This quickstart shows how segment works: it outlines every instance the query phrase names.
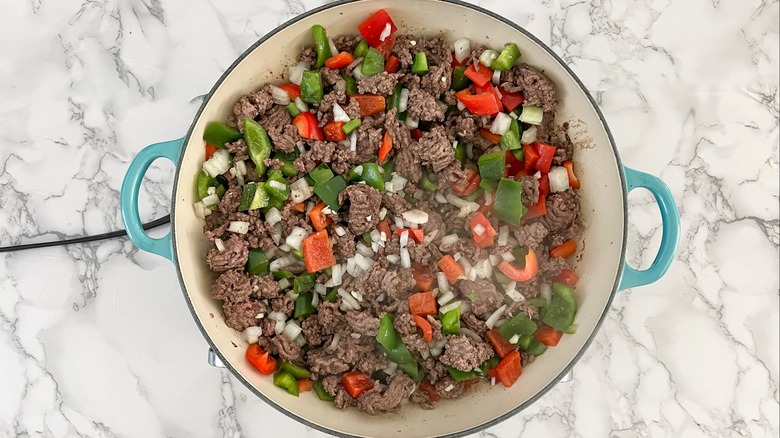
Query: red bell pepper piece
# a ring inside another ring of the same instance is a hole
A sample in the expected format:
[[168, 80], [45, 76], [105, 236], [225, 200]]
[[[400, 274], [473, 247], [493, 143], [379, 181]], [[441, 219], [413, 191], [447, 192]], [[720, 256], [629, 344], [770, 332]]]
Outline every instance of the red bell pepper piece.
[[410, 135], [412, 139], [417, 140], [418, 140], [422, 137], [422, 133], [419, 129], [415, 128], [410, 131]]
[[409, 233], [409, 238], [413, 240], [418, 243], [423, 243], [424, 239], [424, 229], [397, 228], [396, 232], [399, 236], [405, 231]]
[[378, 152], [378, 163], [383, 164], [386, 160], [393, 146], [392, 137], [389, 132], [386, 131], [383, 138], [380, 148]]
[[563, 335], [563, 332], [548, 326], [543, 325], [538, 329], [534, 335], [535, 338], [542, 343], [547, 346], [557, 346], [559, 342]]
[[321, 231], [325, 229], [331, 222], [330, 217], [323, 214], [323, 211], [326, 206], [325, 202], [319, 202], [309, 213], [312, 224], [317, 231]]
[[386, 38], [384, 42], [380, 43], [376, 48], [383, 56], [384, 60], [388, 61], [392, 53], [396, 39], [396, 35], [392, 34]]
[[419, 315], [413, 315], [413, 319], [416, 326], [422, 330], [425, 342], [430, 342], [432, 339], [432, 327], [430, 323], [427, 319]]
[[257, 343], [250, 345], [247, 349], [245, 354], [248, 361], [263, 374], [270, 375], [276, 371], [277, 367], [277, 360], [271, 356], [269, 352], [263, 350]]
[[329, 141], [339, 142], [345, 140], [347, 137], [343, 130], [344, 122], [332, 122], [325, 125], [324, 132], [325, 138]]
[[205, 158], [206, 160], [210, 159], [215, 152], [220, 149], [218, 147], [212, 144], [208, 143], [206, 143], [205, 150]]
[[319, 127], [316, 117], [313, 113], [307, 112], [302, 112], [293, 119], [293, 124], [298, 130], [299, 135], [304, 138], [319, 140], [323, 140], [325, 139], [323, 131]]
[[388, 59], [385, 65], [385, 72], [390, 73], [396, 73], [400, 68], [400, 62], [399, 58], [393, 55], [391, 55]]
[[444, 272], [448, 280], [451, 284], [455, 284], [458, 280], [465, 272], [463, 268], [452, 256], [448, 254], [444, 256], [439, 260], [438, 265], [442, 272]]
[[531, 174], [533, 171], [540, 157], [540, 156], [537, 150], [534, 146], [529, 144], [523, 145], [524, 153], [524, 162], [525, 170], [527, 174]]
[[359, 371], [352, 371], [354, 372], [345, 373], [342, 377], [342, 383], [348, 393], [352, 398], [356, 398], [365, 392], [373, 388], [374, 386], [373, 382], [367, 374]]
[[550, 169], [557, 148], [551, 145], [543, 143], [536, 143], [536, 148], [539, 155], [539, 159], [536, 163], [535, 168], [540, 171], [544, 173], [548, 173]]
[[493, 71], [483, 65], [479, 64], [473, 64], [464, 71], [464, 75], [468, 78], [475, 84], [480, 87], [491, 81], [493, 75]]
[[465, 181], [463, 180], [457, 182], [451, 185], [451, 189], [459, 196], [467, 196], [473, 193], [478, 189], [481, 182], [481, 177], [477, 171], [471, 168], [467, 168], [467, 176]]
[[459, 92], [456, 96], [471, 113], [475, 115], [494, 115], [501, 111], [502, 107], [500, 101], [495, 93], [488, 93], [473, 95]]
[[542, 196], [546, 197], [549, 193], [550, 189], [549, 184], [549, 178], [548, 174], [544, 173], [546, 174], [542, 174], [540, 179], [539, 180], [539, 190], [540, 196]]
[[577, 283], [579, 279], [575, 272], [570, 269], [563, 269], [559, 275], [555, 277], [555, 281], [559, 282], [573, 288]]
[[313, 389], [313, 381], [309, 379], [299, 379], [301, 380], [297, 380], [297, 382], [299, 393], [301, 392], [305, 392], [310, 391]]
[[313, 273], [332, 266], [336, 264], [330, 240], [326, 231], [322, 230], [310, 235], [303, 240], [303, 252], [304, 262], [307, 272]]
[[519, 352], [513, 351], [501, 360], [501, 361], [496, 368], [496, 374], [498, 378], [505, 387], [510, 387], [515, 383], [522, 373], [521, 359]]
[[345, 51], [335, 55], [325, 61], [325, 66], [331, 69], [340, 69], [346, 67], [355, 60], [354, 59], [353, 55]]
[[517, 92], [507, 92], [502, 86], [500, 90], [502, 94], [501, 101], [505, 108], [507, 112], [513, 111], [523, 103], [525, 99], [521, 93]]
[[[493, 86], [491, 82], [486, 82], [484, 85], [474, 84], [474, 90], [477, 95], [490, 93], [494, 93], [495, 88]], [[496, 95], [498, 96], [497, 92]]]
[[380, 233], [384, 233], [386, 239], [390, 239], [391, 235], [391, 232], [390, 227], [388, 221], [385, 219], [381, 221], [378, 223], [377, 228]]
[[423, 266], [424, 265], [413, 264], [412, 274], [416, 282], [416, 288], [424, 292], [432, 290], [434, 282], [434, 277], [430, 273], [427, 267]]
[[423, 379], [419, 385], [419, 390], [425, 393], [432, 402], [437, 402], [440, 398], [434, 385], [430, 383], [429, 379]]
[[408, 300], [409, 302], [410, 313], [413, 315], [419, 315], [424, 316], [437, 314], [438, 310], [436, 299], [433, 292], [427, 291], [425, 292], [421, 292], [410, 295]]
[[282, 84], [277, 86], [287, 92], [291, 100], [294, 100], [300, 96], [301, 92], [300, 88], [298, 85], [291, 83], [286, 83], [288, 84]]
[[357, 26], [360, 33], [370, 46], [375, 48], [383, 42], [380, 38], [383, 32], [384, 32], [388, 23], [390, 26], [390, 35], [394, 34], [398, 29], [385, 9], [380, 9], [363, 22]]
[[386, 107], [386, 102], [384, 97], [379, 95], [364, 94], [362, 95], [354, 95], [350, 97], [351, 100], [355, 100], [359, 105], [361, 117], [366, 117], [384, 112]]
[[557, 257], [566, 258], [572, 255], [576, 252], [577, 246], [576, 241], [571, 239], [553, 248], [549, 253], [550, 257]]
[[576, 176], [574, 172], [574, 163], [571, 161], [567, 161], [563, 163], [564, 168], [567, 170], [569, 181], [570, 186], [574, 189], [579, 189], [581, 186], [579, 179]]
[[511, 279], [518, 282], [524, 282], [532, 279], [538, 274], [538, 262], [537, 257], [533, 249], [529, 249], [529, 251], [525, 257], [525, 267], [521, 269], [515, 265], [507, 261], [504, 261], [498, 265], [500, 271], [505, 275]]
[[513, 151], [506, 151], [505, 156], [505, 171], [504, 176], [510, 178], [516, 178], [520, 175], [525, 174], [524, 169], [524, 163], [518, 160], [512, 152]]
[[540, 196], [536, 204], [529, 206], [527, 206], [527, 210], [521, 219], [521, 222], [524, 223], [531, 219], [543, 216], [547, 214], [546, 201], [546, 197], [540, 194]]
[[493, 144], [499, 144], [501, 137], [500, 135], [492, 133], [488, 128], [481, 128], [480, 131], [480, 135], [484, 138], [491, 142]]
[[505, 357], [515, 350], [515, 346], [509, 343], [499, 331], [498, 329], [491, 329], [485, 333], [485, 335], [498, 356], [501, 358]]
[[[493, 237], [497, 235], [497, 233], [483, 213], [478, 212], [471, 219], [469, 225], [473, 240], [475, 246], [479, 248], [485, 248], [493, 245]], [[481, 234], [477, 234], [475, 230], [476, 226], [481, 226], [484, 230]]]

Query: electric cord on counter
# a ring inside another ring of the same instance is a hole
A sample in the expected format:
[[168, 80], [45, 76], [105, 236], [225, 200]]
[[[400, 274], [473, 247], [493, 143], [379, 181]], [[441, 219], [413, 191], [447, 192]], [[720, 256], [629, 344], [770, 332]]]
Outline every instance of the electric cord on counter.
[[[0, 247], [0, 253], [12, 252], [26, 250], [68, 245], [98, 241], [122, 237], [126, 235], [126, 230], [120, 230], [112, 232], [57, 241], [41, 242], [9, 246], [5, 247]], [[170, 214], [163, 217], [147, 223], [143, 224], [143, 230], [149, 230], [170, 223]]]

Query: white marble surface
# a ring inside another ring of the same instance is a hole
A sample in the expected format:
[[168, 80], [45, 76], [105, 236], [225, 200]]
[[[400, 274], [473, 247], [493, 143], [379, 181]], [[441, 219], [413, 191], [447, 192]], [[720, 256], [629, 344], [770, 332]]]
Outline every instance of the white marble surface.
[[[682, 237], [678, 258], [663, 281], [618, 296], [594, 345], [575, 368], [575, 381], [560, 385], [526, 411], [479, 435], [500, 437], [779, 436], [778, 343], [778, 0], [555, 0], [533, 1], [482, 0], [474, 2], [500, 13], [528, 28], [562, 55], [597, 98], [613, 130], [625, 164], [663, 177], [682, 207]], [[121, 227], [117, 193], [128, 162], [144, 145], [184, 134], [196, 108], [187, 101], [204, 92], [241, 52], [263, 34], [293, 16], [320, 4], [321, 0], [88, 0], [1, 0], [0, 12], [0, 246], [103, 232]], [[0, 436], [169, 437], [320, 436], [262, 404], [224, 371], [206, 365], [206, 346], [184, 305], [173, 266], [161, 258], [139, 252], [125, 239], [101, 243], [0, 255]], [[648, 263], [660, 238], [657, 210], [645, 195], [632, 194], [630, 259]], [[173, 166], [164, 163], [150, 172], [142, 199], [144, 219], [167, 213]]]

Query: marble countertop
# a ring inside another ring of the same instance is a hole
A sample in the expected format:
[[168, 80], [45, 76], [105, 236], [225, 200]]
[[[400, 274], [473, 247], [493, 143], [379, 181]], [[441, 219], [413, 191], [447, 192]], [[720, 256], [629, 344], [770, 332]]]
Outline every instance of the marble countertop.
[[[573, 382], [558, 385], [529, 409], [478, 435], [488, 437], [778, 436], [779, 407], [778, 256], [780, 225], [778, 218], [778, 0], [545, 0], [518, 5], [504, 0], [475, 0], [477, 4], [504, 15], [532, 31], [568, 62], [600, 103], [627, 165], [663, 177], [680, 205], [682, 233], [678, 258], [661, 282], [618, 295], [595, 342], [575, 368]], [[180, 136], [188, 127], [197, 106], [187, 102], [206, 91], [236, 57], [262, 35], [292, 17], [321, 4], [322, 0], [229, 1], [201, 0], [24, 0], [1, 3], [0, 31], [0, 246], [100, 233], [121, 228], [117, 194], [128, 163], [144, 145]], [[162, 258], [137, 251], [125, 238], [92, 244], [0, 254], [0, 436], [168, 437], [323, 436], [288, 419], [257, 399], [225, 371], [206, 364], [206, 346], [184, 304], [173, 266]], [[646, 195], [631, 194], [629, 259], [648, 264], [660, 239], [658, 213]], [[174, 167], [163, 162], [151, 169], [142, 196], [142, 217], [147, 220], [167, 214]]]

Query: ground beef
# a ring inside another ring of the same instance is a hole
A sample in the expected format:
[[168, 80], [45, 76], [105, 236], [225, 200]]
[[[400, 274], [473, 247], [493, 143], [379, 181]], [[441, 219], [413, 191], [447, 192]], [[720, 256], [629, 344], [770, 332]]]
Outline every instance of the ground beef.
[[244, 267], [248, 259], [248, 247], [245, 241], [236, 235], [234, 235], [224, 243], [225, 250], [221, 252], [215, 248], [210, 249], [206, 256], [206, 261], [210, 269], [215, 272], [223, 272]]
[[407, 347], [414, 357], [426, 357], [430, 354], [428, 345], [420, 334], [415, 333], [410, 335], [402, 336], [402, 341]]
[[283, 160], [272, 158], [265, 158], [267, 159], [263, 160], [263, 164], [269, 169], [277, 170], [281, 168], [284, 164]]
[[555, 141], [553, 142], [557, 147], [555, 155], [553, 159], [553, 164], [561, 166], [565, 162], [573, 159], [574, 145], [568, 132], [569, 126], [568, 122], [563, 123]]
[[490, 345], [484, 342], [478, 342], [464, 335], [452, 335], [447, 337], [447, 342], [444, 348], [444, 353], [438, 358], [444, 365], [448, 365], [461, 371], [466, 372], [471, 371], [494, 355], [494, 351]]
[[452, 245], [451, 253], [460, 253], [462, 257], [471, 262], [475, 262], [478, 260], [483, 260], [489, 256], [486, 250], [477, 248], [473, 245], [472, 239], [460, 239]]
[[461, 316], [461, 323], [482, 337], [487, 330], [487, 327], [484, 321], [478, 318], [475, 314], [471, 312], [467, 312]]
[[335, 89], [324, 95], [323, 99], [321, 100], [317, 109], [317, 117], [320, 126], [322, 126], [333, 121], [333, 110], [334, 104], [338, 103], [341, 106], [347, 102], [347, 97], [345, 91]]
[[416, 282], [409, 270], [396, 271], [388, 268], [388, 264], [386, 258], [380, 258], [374, 262], [369, 270], [355, 281], [352, 289], [360, 293], [365, 297], [376, 298], [381, 294], [385, 293], [388, 299], [399, 299], [415, 286]]
[[437, 65], [430, 67], [429, 72], [421, 78], [421, 89], [433, 96], [437, 98], [449, 90], [451, 85], [452, 71], [450, 64], [446, 63], [442, 66]]
[[568, 265], [565, 259], [560, 257], [550, 257], [547, 252], [541, 253], [537, 255], [539, 266], [539, 271], [542, 278], [551, 278], [556, 276], [564, 269], [568, 267]]
[[396, 315], [394, 319], [393, 324], [398, 333], [403, 336], [415, 334], [417, 330], [415, 323], [411, 314], [407, 311]]
[[219, 209], [223, 216], [228, 217], [233, 213], [237, 211], [241, 201], [242, 189], [239, 187], [230, 187], [226, 192], [221, 199], [219, 205]]
[[428, 410], [432, 410], [435, 406], [435, 402], [432, 401], [428, 395], [428, 393], [419, 389], [412, 393], [409, 400], [414, 403], [419, 404], [421, 408]]
[[273, 105], [273, 99], [269, 91], [265, 88], [241, 97], [233, 108], [233, 113], [238, 126], [241, 127], [242, 123], [245, 118], [255, 119], [259, 115], [265, 114]]
[[451, 55], [452, 45], [447, 43], [443, 36], [439, 35], [434, 37], [424, 37], [413, 35], [397, 35], [396, 44], [394, 45], [393, 52], [400, 60], [402, 69], [407, 69], [412, 65], [414, 55], [419, 52], [425, 52], [429, 67], [433, 66], [451, 63]]
[[437, 260], [432, 259], [431, 254], [427, 247], [423, 246], [423, 245], [412, 240], [410, 240], [407, 245], [407, 249], [409, 252], [411, 261], [425, 266], [431, 265], [431, 262], [436, 262]]
[[344, 323], [344, 315], [338, 310], [339, 302], [333, 303], [323, 300], [321, 300], [317, 307], [318, 311], [317, 315], [318, 315], [319, 322], [323, 329], [324, 333], [329, 334], [334, 333], [334, 330], [340, 325]]
[[309, 346], [318, 346], [322, 344], [324, 339], [324, 330], [320, 321], [318, 315], [312, 315], [302, 321], [301, 326], [304, 338]]
[[430, 131], [424, 133], [420, 139], [414, 146], [413, 150], [415, 156], [423, 165], [430, 166], [434, 172], [440, 172], [455, 161], [454, 151], [444, 128], [440, 126], [436, 126]]
[[227, 301], [223, 303], [223, 311], [225, 318], [225, 322], [227, 326], [236, 330], [241, 331], [256, 325], [256, 316], [262, 309], [262, 303], [249, 301], [239, 302], [233, 302]]
[[[510, 303], [507, 309], [507, 314], [510, 315], [524, 314], [531, 319], [538, 319], [538, 315], [537, 308], [529, 304], [527, 300], [515, 302]], [[538, 286], [537, 284], [536, 294], [529, 294], [529, 296], [532, 295], [531, 298], [538, 296]]]
[[[332, 87], [341, 82], [345, 82], [338, 70], [327, 68], [329, 67], [322, 67], [320, 71], [322, 79], [322, 83], [324, 87]], [[335, 88], [344, 89], [340, 86]]]
[[436, 234], [431, 244], [436, 244], [447, 234], [447, 225], [444, 221], [441, 214], [435, 209], [431, 208], [429, 204], [425, 203], [418, 203], [416, 207], [419, 209], [428, 213], [428, 222], [422, 225], [422, 227], [425, 236], [431, 236], [435, 232]]
[[581, 230], [581, 226], [578, 222], [574, 222], [571, 226], [555, 232], [550, 234], [548, 238], [548, 243], [551, 248], [560, 245], [568, 240], [573, 239], [580, 234]]
[[295, 166], [299, 171], [310, 172], [320, 163], [330, 163], [336, 150], [336, 143], [324, 141], [314, 141], [310, 143], [311, 148], [295, 160]]
[[277, 355], [281, 360], [301, 364], [303, 357], [303, 352], [301, 347], [297, 342], [291, 341], [284, 335], [276, 335], [271, 341], [271, 352]]
[[346, 319], [349, 326], [355, 333], [359, 333], [364, 336], [375, 337], [379, 327], [379, 319], [372, 316], [370, 312], [366, 311], [348, 311], [346, 314]]
[[[275, 331], [276, 321], [269, 318], [263, 318], [260, 322], [259, 326], [261, 327], [263, 337], [269, 338], [275, 336]], [[269, 341], [270, 344], [270, 340]]]
[[295, 150], [297, 142], [301, 141], [301, 138], [296, 127], [292, 125], [285, 125], [281, 127], [274, 127], [267, 131], [272, 142], [274, 149], [277, 150], [289, 153]]
[[414, 120], [421, 121], [444, 121], [444, 112], [441, 106], [436, 101], [435, 96], [421, 89], [411, 90], [409, 96], [407, 112], [408, 116]]
[[466, 142], [470, 142], [479, 136], [480, 129], [477, 124], [474, 118], [468, 117], [464, 117], [460, 115], [452, 115], [454, 116], [449, 116], [445, 122], [445, 127], [449, 140], [458, 140]]
[[234, 154], [234, 161], [240, 161], [245, 160], [249, 158], [245, 141], [242, 137], [236, 141], [224, 144], [226, 148], [230, 153]]
[[542, 107], [546, 111], [553, 111], [557, 108], [556, 91], [555, 84], [543, 73], [525, 64], [521, 64], [508, 71], [502, 73], [502, 81], [510, 83], [505, 85], [505, 89], [510, 92], [521, 91], [525, 98], [524, 104]]
[[448, 375], [435, 383], [435, 388], [440, 398], [445, 399], [453, 399], [461, 397], [465, 391], [465, 383], [456, 381]]
[[356, 159], [360, 162], [368, 162], [376, 159], [380, 147], [382, 142], [383, 133], [378, 129], [374, 128], [369, 125], [364, 123], [355, 131], [357, 139], [356, 150]]
[[297, 58], [298, 61], [309, 64], [314, 64], [317, 58], [317, 54], [315, 48], [308, 46], [303, 46]]
[[[336, 349], [335, 355], [350, 365], [355, 365], [360, 361], [363, 356], [370, 354], [373, 349], [373, 346], [364, 341], [363, 337], [356, 338], [346, 333], [341, 333], [341, 339]], [[374, 343], [373, 337], [368, 341]]]
[[398, 81], [406, 88], [411, 91], [412, 90], [421, 89], [422, 77], [416, 74], [412, 73], [405, 73]]
[[[340, 260], [345, 260], [353, 256], [356, 250], [355, 235], [346, 227], [339, 224], [335, 224], [330, 227], [329, 234], [333, 242], [333, 251], [336, 258]], [[336, 228], [340, 228], [344, 234], [343, 236], [339, 235], [335, 230]]]
[[289, 235], [293, 228], [297, 226], [303, 228], [309, 233], [313, 231], [312, 227], [302, 215], [298, 211], [294, 209], [292, 203], [286, 203], [281, 212], [282, 218], [281, 223], [282, 233], [283, 237]]
[[477, 299], [472, 302], [472, 310], [475, 314], [484, 318], [488, 317], [503, 304], [503, 295], [497, 289], [492, 281], [485, 279], [479, 279], [475, 281], [465, 280], [459, 281], [456, 286], [463, 297], [470, 299], [475, 296]]
[[550, 231], [557, 231], [571, 226], [577, 218], [579, 208], [576, 195], [570, 188], [565, 191], [551, 194], [547, 199], [547, 215], [543, 216], [540, 220]]
[[353, 165], [358, 163], [355, 152], [342, 145], [338, 145], [333, 155], [331, 163], [331, 169], [336, 173], [340, 175], [347, 175], [350, 170], [352, 169]]
[[519, 246], [531, 248], [537, 250], [548, 235], [549, 231], [542, 222], [536, 221], [538, 222], [532, 222], [524, 225], [520, 225], [512, 228], [512, 232]]
[[539, 181], [535, 177], [528, 175], [530, 176], [521, 176], [519, 180], [522, 186], [522, 201], [525, 205], [529, 206], [533, 205], [537, 203], [539, 199]]
[[425, 370], [426, 376], [431, 383], [435, 383], [444, 378], [450, 375], [445, 366], [437, 358], [431, 357], [427, 358], [427, 359], [420, 361], [421, 367]]
[[247, 301], [251, 292], [251, 288], [249, 279], [242, 270], [230, 270], [220, 275], [212, 285], [211, 292], [212, 297], [216, 299], [236, 303]]
[[311, 371], [320, 375], [334, 375], [341, 374], [349, 370], [351, 366], [333, 354], [321, 348], [316, 348], [307, 352], [307, 362]]
[[271, 248], [275, 245], [268, 230], [265, 225], [264, 221], [259, 218], [259, 211], [255, 210], [247, 213], [235, 213], [230, 216], [230, 221], [238, 221], [245, 222], [249, 224], [248, 230], [246, 234], [242, 235], [243, 239], [247, 242], [249, 248], [256, 249], [258, 248], [266, 250]]
[[360, 409], [372, 415], [381, 412], [386, 412], [395, 410], [400, 407], [401, 402], [413, 392], [415, 388], [415, 383], [410, 377], [401, 372], [396, 372], [389, 380], [387, 388], [382, 392], [368, 392], [359, 397], [357, 402]]
[[369, 374], [385, 369], [388, 365], [388, 359], [384, 355], [384, 354], [377, 350], [374, 350], [368, 354], [364, 356], [359, 360], [357, 365], [357, 369], [366, 373]]
[[359, 43], [363, 39], [357, 35], [339, 35], [333, 39], [336, 46], [339, 51], [345, 51], [350, 53], [354, 52], [355, 49]]
[[271, 300], [271, 305], [273, 310], [284, 314], [290, 316], [294, 309], [294, 300], [286, 295], [281, 295]]
[[344, 72], [349, 75], [351, 75], [354, 69], [359, 66], [362, 62], [363, 61], [363, 57], [356, 57], [348, 66], [344, 68]]
[[382, 205], [393, 215], [399, 217], [405, 212], [411, 209], [411, 205], [401, 196], [390, 192], [384, 192], [382, 200]]
[[395, 86], [402, 75], [400, 74], [383, 72], [379, 74], [371, 77], [366, 77], [358, 81], [358, 90], [360, 94], [376, 94], [384, 96], [388, 96], [392, 94]]
[[371, 230], [375, 228], [379, 221], [379, 211], [381, 207], [382, 194], [377, 190], [364, 184], [358, 185], [350, 185], [339, 194], [339, 201], [342, 205], [347, 199], [350, 201], [349, 212], [349, 228], [354, 234], [359, 235]]
[[261, 299], [272, 299], [278, 297], [280, 293], [280, 289], [278, 283], [271, 274], [267, 274], [264, 276], [250, 276], [249, 279], [251, 287], [251, 295], [256, 298]]
[[454, 161], [438, 174], [438, 186], [440, 191], [451, 186], [454, 183], [466, 180], [467, 176], [467, 170], [463, 167], [459, 161]]

